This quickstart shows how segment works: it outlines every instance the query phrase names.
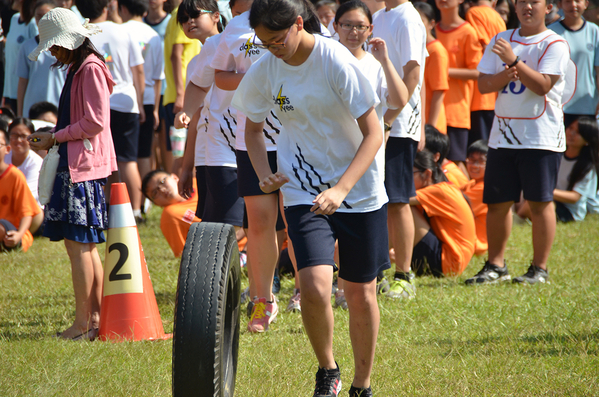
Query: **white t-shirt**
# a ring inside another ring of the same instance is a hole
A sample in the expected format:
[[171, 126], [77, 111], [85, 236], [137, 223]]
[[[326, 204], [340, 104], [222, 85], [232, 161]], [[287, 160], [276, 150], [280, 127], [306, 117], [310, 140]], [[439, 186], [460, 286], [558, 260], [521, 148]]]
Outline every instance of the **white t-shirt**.
[[484, 74], [493, 75], [505, 70], [505, 65], [499, 57], [491, 51], [495, 43], [501, 37], [511, 44], [514, 54], [521, 57], [522, 63], [543, 74], [561, 76], [546, 96], [539, 96], [528, 89], [519, 81], [510, 83], [498, 93], [495, 109], [495, 116], [489, 139], [489, 146], [493, 148], [536, 149], [563, 152], [565, 148], [565, 132], [563, 124], [562, 97], [565, 86], [565, 76], [569, 60], [569, 47], [565, 40], [550, 30], [532, 36], [524, 37], [520, 36], [519, 29], [512, 29], [500, 33], [490, 41], [478, 66], [478, 70]]
[[[214, 69], [232, 71], [239, 73], [246, 73], [252, 64], [269, 51], [268, 50], [257, 48], [253, 43], [255, 39], [257, 43], [260, 43], [249, 23], [249, 11], [248, 11], [232, 19], [226, 27], [224, 31], [216, 52], [210, 65]], [[265, 120], [264, 133], [264, 140], [268, 151], [272, 151], [276, 150], [277, 141], [282, 129], [280, 121], [276, 118], [275, 114], [271, 112]], [[236, 149], [244, 151], [248, 151], [245, 144], [245, 115], [238, 113], [237, 118]], [[246, 97], [248, 101], [253, 101], [252, 97]]]
[[[371, 84], [359, 69], [356, 59], [342, 44], [315, 34], [315, 45], [307, 60], [299, 66], [291, 66], [270, 54], [266, 55], [251, 68], [239, 86], [233, 98], [232, 105], [254, 122], [260, 122], [273, 111], [286, 128], [279, 138], [278, 153], [278, 169], [291, 180], [282, 187], [285, 206], [312, 205], [313, 198], [321, 192], [335, 186], [353, 159], [364, 137], [356, 120], [372, 107], [376, 107], [379, 101]], [[377, 156], [365, 173], [349, 193], [338, 210], [340, 212], [367, 212], [377, 210], [388, 201], [384, 186], [384, 166], [381, 156]], [[243, 98], [253, 98], [249, 102]]]
[[[194, 151], [194, 166], [205, 166], [206, 164], [205, 156], [206, 146], [206, 132], [208, 123], [207, 116], [209, 109], [209, 102], [204, 99], [204, 102], [200, 117], [198, 121], [196, 138]], [[193, 72], [204, 67], [205, 63], [201, 61], [204, 54], [203, 46], [202, 51], [197, 55], [192, 58], [188, 64], [187, 69], [188, 71]], [[185, 79], [186, 79], [185, 84], [186, 88], [191, 81], [191, 73], [187, 73]], [[193, 115], [189, 115], [190, 119]]]
[[102, 32], [96, 35], [92, 35], [90, 39], [94, 45], [104, 56], [108, 69], [109, 69], [116, 84], [113, 88], [113, 92], [110, 97], [110, 109], [125, 113], [139, 113], [136, 91], [133, 82], [131, 67], [142, 65], [144, 61], [140, 46], [136, 44], [132, 38], [131, 34], [134, 29], [131, 29], [132, 25], [125, 24], [121, 25], [107, 21], [96, 24], [102, 29]]
[[131, 20], [122, 25], [127, 28], [131, 35], [133, 41], [140, 46], [144, 62], [145, 85], [143, 103], [145, 105], [155, 105], [155, 99], [154, 86], [156, 82], [164, 79], [164, 58], [162, 42], [156, 31], [146, 24], [135, 20]]
[[15, 79], [17, 63], [17, 58], [20, 48], [26, 40], [33, 38], [38, 34], [38, 29], [34, 18], [29, 23], [19, 22], [20, 13], [15, 13], [11, 19], [10, 30], [6, 36], [4, 52], [5, 60], [5, 70], [3, 96], [12, 99], [17, 99], [18, 83], [18, 78]]
[[218, 166], [237, 167], [235, 150], [236, 130], [236, 111], [230, 107], [231, 101], [235, 92], [222, 90], [214, 85], [215, 71], [210, 65], [211, 60], [216, 52], [222, 37], [222, 33], [207, 39], [199, 56], [204, 60], [200, 67], [195, 68], [191, 77], [191, 82], [199, 87], [211, 87], [210, 91], [207, 93], [205, 101], [210, 104], [206, 134], [206, 149], [205, 160], [207, 166]]
[[382, 38], [386, 42], [390, 59], [402, 80], [404, 76], [403, 67], [410, 61], [416, 61], [420, 66], [419, 82], [408, 102], [392, 125], [390, 137], [411, 138], [420, 142], [422, 114], [421, 90], [424, 79], [425, 60], [428, 55], [426, 48], [426, 38], [427, 34], [419, 13], [409, 1], [388, 11], [382, 9], [373, 14], [373, 37]]
[[[39, 176], [43, 160], [38, 154], [31, 150], [30, 150], [27, 156], [21, 165], [17, 167], [25, 176], [27, 181], [27, 184], [37, 202], [40, 207], [42, 207], [39, 201], [38, 186]], [[10, 164], [12, 163], [12, 152], [10, 152], [5, 155], [4, 160], [5, 163]]]
[[380, 100], [379, 105], [375, 108], [377, 115], [381, 121], [381, 126], [384, 131], [384, 122], [383, 118], [385, 109], [389, 107], [387, 103], [387, 97], [388, 95], [386, 78], [382, 67], [379, 61], [370, 53], [367, 53], [362, 59], [358, 60], [358, 67], [370, 82]]

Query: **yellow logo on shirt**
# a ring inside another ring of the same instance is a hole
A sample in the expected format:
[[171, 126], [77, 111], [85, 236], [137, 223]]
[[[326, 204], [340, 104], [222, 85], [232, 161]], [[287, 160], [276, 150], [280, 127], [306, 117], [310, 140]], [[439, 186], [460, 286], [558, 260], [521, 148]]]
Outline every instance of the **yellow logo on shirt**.
[[279, 106], [280, 110], [285, 112], [294, 110], [293, 106], [290, 103], [290, 101], [288, 97], [283, 95], [282, 92], [282, 88], [283, 86], [281, 85], [280, 89], [276, 97], [273, 96], [274, 103]]
[[260, 50], [253, 43], [253, 36], [250, 36], [247, 41], [243, 44], [241, 46], [239, 49], [241, 51], [245, 51], [245, 57], [247, 57], [253, 55], [258, 55], [260, 54]]

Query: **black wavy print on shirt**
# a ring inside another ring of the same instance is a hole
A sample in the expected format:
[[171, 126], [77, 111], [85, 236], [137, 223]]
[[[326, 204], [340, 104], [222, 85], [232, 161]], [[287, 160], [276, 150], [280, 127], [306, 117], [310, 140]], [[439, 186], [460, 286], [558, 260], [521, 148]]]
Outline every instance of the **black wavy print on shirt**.
[[[234, 131], [234, 129], [231, 124], [229, 120], [225, 114], [223, 114], [223, 118], [227, 125], [227, 127], [229, 134], [227, 134], [224, 130], [221, 124], [220, 126], [220, 130], [227, 143], [227, 144], [232, 152], [235, 153], [235, 148], [232, 144], [230, 139], [229, 139], [229, 135], [230, 135], [231, 136], [235, 139], [236, 137]], [[228, 112], [235, 125], [237, 124], [234, 117], [231, 114], [229, 109], [228, 108]]]
[[418, 123], [420, 119], [420, 111], [419, 107], [420, 103], [419, 101], [414, 107], [408, 121], [408, 132], [406, 132], [410, 135], [416, 135], [418, 126]]
[[[278, 135], [280, 134], [280, 129], [274, 126], [274, 125], [268, 117], [264, 120], [268, 126], [272, 131], [273, 132]], [[272, 143], [276, 145], [276, 142], [269, 131], [265, 128], [263, 128], [263, 132], [266, 138], [270, 140]], [[271, 110], [270, 114], [281, 124], [279, 119], [275, 116], [273, 112]]]
[[519, 140], [509, 124], [509, 120], [498, 118], [498, 127], [500, 132], [506, 140], [508, 144], [514, 144], [513, 140], [508, 136], [508, 132], [510, 134], [517, 143], [517, 144], [522, 145], [521, 141]]
[[[301, 147], [297, 144], [296, 145], [299, 154], [294, 154], [298, 164], [297, 168], [293, 163], [292, 165], [294, 173], [299, 182], [302, 189], [315, 197], [322, 192], [319, 186], [326, 186], [328, 190], [332, 187], [330, 184], [322, 180], [322, 178], [313, 166], [308, 162], [306, 160], [302, 153]], [[353, 208], [344, 200], [341, 205], [348, 209]], [[306, 184], [300, 175], [300, 169], [305, 174]], [[311, 174], [318, 180], [318, 184], [314, 184]], [[307, 183], [308, 187], [305, 187]]]

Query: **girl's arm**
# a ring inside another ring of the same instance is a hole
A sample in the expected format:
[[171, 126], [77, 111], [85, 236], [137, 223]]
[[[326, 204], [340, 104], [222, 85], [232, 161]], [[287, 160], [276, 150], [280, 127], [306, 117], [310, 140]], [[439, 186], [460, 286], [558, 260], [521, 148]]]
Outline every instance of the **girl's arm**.
[[210, 88], [211, 87], [199, 87], [190, 81], [187, 86], [185, 92], [183, 110], [176, 114], [174, 124], [175, 128], [184, 128], [188, 127], [190, 121], [189, 114], [195, 115], [196, 111], [203, 106], [204, 100]]
[[23, 115], [24, 97], [27, 89], [28, 83], [28, 79], [23, 78], [19, 77], [18, 87], [17, 98], [17, 116], [20, 117], [28, 117], [28, 115]]
[[276, 191], [290, 180], [280, 172], [273, 174], [269, 164], [267, 154], [263, 133], [264, 121], [259, 123], [255, 123], [246, 117], [245, 134], [245, 140], [248, 153], [253, 167], [260, 181], [259, 186], [264, 193], [270, 193]]
[[430, 109], [428, 110], [428, 114], [427, 123], [434, 126], [436, 125], [439, 117], [441, 107], [443, 106], [444, 97], [445, 95], [445, 91], [433, 91], [431, 97], [430, 105]]
[[563, 203], [573, 204], [577, 203], [580, 198], [581, 198], [581, 194], [575, 191], [566, 191], [568, 190], [555, 189], [554, 192], [554, 200]]
[[387, 99], [387, 103], [392, 107], [401, 110], [409, 101], [408, 89], [395, 68], [389, 59], [385, 41], [379, 38], [374, 38], [369, 41], [369, 43], [372, 47], [372, 54], [381, 64], [387, 83], [387, 90], [388, 94]]
[[347, 195], [360, 178], [361, 178], [372, 163], [383, 142], [383, 133], [381, 130], [380, 122], [373, 107], [372, 107], [356, 120], [364, 137], [352, 161], [335, 186], [320, 193], [313, 201], [314, 205], [310, 210], [318, 214], [322, 214], [329, 215], [334, 213], [339, 207]]
[[131, 67], [132, 74], [134, 86], [137, 95], [137, 99], [139, 111], [139, 123], [142, 124], [145, 122], [145, 111], [143, 102], [145, 87], [145, 73], [143, 68], [143, 64]]
[[220, 70], [216, 69], [215, 72], [215, 83], [218, 88], [228, 91], [232, 91], [236, 90], [243, 77], [246, 73], [238, 73], [234, 71], [230, 71]]
[[418, 196], [414, 196], [409, 199], [409, 205], [413, 206], [417, 206], [421, 204], [420, 203], [417, 197]]
[[184, 48], [184, 44], [180, 43], [173, 44], [170, 60], [172, 65], [172, 70], [176, 91], [176, 97], [173, 110], [175, 114], [182, 110], [183, 104], [183, 100], [185, 92], [184, 77], [183, 79], [182, 69], [183, 65], [182, 63], [182, 59]]
[[32, 222], [33, 216], [25, 216], [21, 218], [18, 230], [16, 231], [7, 231], [4, 238], [4, 242], [7, 247], [15, 247], [22, 240], [23, 236], [29, 228]]
[[478, 79], [480, 73], [477, 69], [461, 68], [450, 68], [448, 69], [449, 73], [449, 77], [451, 78], [463, 80], [474, 80]]

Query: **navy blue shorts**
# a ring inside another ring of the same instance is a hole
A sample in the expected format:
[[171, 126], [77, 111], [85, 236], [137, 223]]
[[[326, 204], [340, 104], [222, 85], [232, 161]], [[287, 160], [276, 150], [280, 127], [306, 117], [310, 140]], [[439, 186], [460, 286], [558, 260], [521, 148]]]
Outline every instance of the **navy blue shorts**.
[[449, 153], [448, 151], [447, 159], [456, 162], [465, 162], [467, 155], [468, 140], [469, 134], [469, 130], [465, 128], [458, 128], [447, 126], [447, 134], [449, 138], [450, 144]]
[[237, 193], [237, 168], [221, 166], [205, 166], [206, 184], [208, 193], [204, 211], [203, 221], [210, 222], [226, 223], [235, 226], [242, 226], [243, 222], [244, 208], [244, 203], [243, 198], [239, 197]]
[[125, 113], [113, 110], [110, 110], [110, 117], [111, 115], [110, 125], [114, 146], [116, 153], [118, 162], [129, 162], [136, 161], [138, 156], [139, 135], [140, 131], [139, 114], [135, 113]]
[[144, 123], [140, 125], [139, 139], [138, 144], [138, 149], [137, 158], [151, 158], [154, 130], [154, 126], [155, 120], [153, 111], [154, 107], [153, 105], [144, 105], [144, 109], [146, 117], [146, 119]]
[[204, 221], [204, 215], [208, 193], [206, 178], [206, 166], [196, 166], [196, 176], [198, 201], [196, 209], [196, 216]]
[[409, 198], [416, 196], [413, 176], [414, 159], [417, 151], [418, 142], [410, 138], [400, 138], [390, 137], [387, 142], [385, 153], [385, 186], [387, 194], [389, 198], [389, 203], [409, 203]]
[[432, 275], [436, 277], [443, 277], [442, 266], [442, 243], [430, 228], [427, 233], [416, 245], [413, 249], [411, 267], [417, 276]]
[[[18, 230], [12, 223], [5, 219], [0, 219], [0, 225], [4, 226], [5, 232], [12, 231], [16, 231]], [[0, 252], [4, 251], [8, 251], [20, 249], [21, 247], [21, 242], [19, 242], [16, 246], [12, 247], [6, 247], [3, 242], [4, 241], [0, 240]]]
[[489, 148], [484, 180], [483, 202], [488, 205], [513, 201], [518, 202], [522, 193], [525, 200], [536, 202], [546, 202], [553, 201], [553, 192], [556, 187], [557, 179], [562, 153], [545, 150], [531, 149], [497, 149]]
[[375, 211], [364, 213], [345, 213], [337, 212], [330, 216], [320, 215], [310, 212], [311, 206], [305, 205], [285, 207], [285, 213], [288, 223], [288, 234], [293, 244], [298, 270], [309, 267], [321, 265], [335, 265], [334, 255], [336, 239], [339, 247], [339, 277], [350, 282], [363, 283], [369, 282], [376, 278], [378, 273], [390, 267], [389, 251], [387, 228], [387, 209], [386, 205]]
[[174, 103], [164, 105], [164, 117], [166, 136], [166, 148], [168, 152], [172, 151], [172, 148], [170, 139], [170, 135], [169, 131], [171, 126], [174, 126], [175, 115], [174, 110]]
[[469, 132], [468, 143], [468, 147], [474, 142], [481, 139], [488, 140], [492, 126], [495, 114], [493, 110], [481, 110], [477, 111], [471, 111], [471, 128]]
[[572, 214], [569, 209], [565, 206], [565, 204], [560, 202], [554, 201], [556, 216], [557, 221], [566, 223], [574, 221], [574, 218]]

